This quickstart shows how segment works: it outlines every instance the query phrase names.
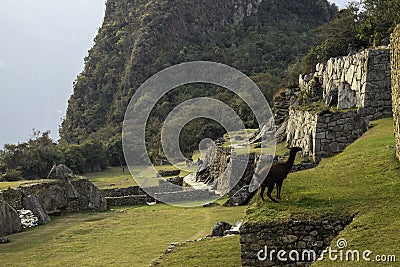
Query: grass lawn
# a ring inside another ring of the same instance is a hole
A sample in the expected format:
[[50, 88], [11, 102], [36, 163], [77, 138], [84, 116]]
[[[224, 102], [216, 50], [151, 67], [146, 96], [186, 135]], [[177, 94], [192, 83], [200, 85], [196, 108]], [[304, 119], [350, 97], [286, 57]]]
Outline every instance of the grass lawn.
[[[180, 208], [163, 205], [156, 206], [134, 207], [125, 208], [126, 213], [111, 212], [99, 213], [77, 214], [52, 218], [50, 224], [30, 229], [23, 232], [10, 236], [12, 242], [0, 245], [0, 266], [133, 266], [137, 267], [147, 266], [161, 255], [166, 250], [170, 243], [197, 239], [210, 234], [214, 225], [218, 222], [223, 220], [233, 224], [242, 219], [244, 215], [245, 207]], [[202, 259], [203, 266], [230, 266], [231, 258], [224, 257], [218, 261], [221, 265], [212, 265], [219, 250], [225, 251], [227, 245], [220, 241], [215, 241], [215, 248], [209, 252], [204, 250], [199, 252], [193, 251], [192, 258]], [[237, 240], [226, 240], [237, 245], [232, 253], [235, 257], [236, 262], [240, 262], [240, 252]], [[170, 266], [197, 266], [195, 265], [177, 265]]]
[[155, 266], [166, 266], [175, 267], [180, 266], [184, 267], [189, 266], [209, 266], [237, 267], [241, 266], [240, 251], [240, 236], [232, 236], [230, 237], [220, 238], [188, 243], [178, 247], [172, 252], [157, 261]]
[[112, 167], [100, 172], [96, 172], [86, 173], [82, 175], [87, 177], [91, 182], [99, 188], [103, 189], [108, 188], [125, 188], [136, 185], [135, 181], [130, 174], [128, 169], [126, 167], [124, 174], [121, 167]]

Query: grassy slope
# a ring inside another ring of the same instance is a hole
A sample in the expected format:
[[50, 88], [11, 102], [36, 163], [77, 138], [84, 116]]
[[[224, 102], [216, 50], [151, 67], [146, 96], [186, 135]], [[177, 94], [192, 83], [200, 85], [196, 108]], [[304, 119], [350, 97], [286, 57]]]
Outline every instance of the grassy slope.
[[[291, 174], [284, 183], [283, 194], [284, 201], [279, 206], [269, 202], [262, 203], [258, 197], [250, 208], [247, 220], [252, 221], [266, 221], [280, 219], [284, 220], [290, 216], [297, 214], [305, 214], [309, 217], [317, 217], [322, 213], [336, 213], [345, 212], [358, 214], [353, 223], [342, 232], [338, 238], [346, 238], [351, 249], [372, 250], [375, 254], [394, 254], [400, 256], [400, 237], [398, 233], [400, 226], [399, 216], [400, 212], [399, 198], [400, 186], [400, 164], [395, 158], [393, 150], [393, 120], [389, 118], [374, 122], [375, 127], [369, 131], [355, 143], [351, 145], [342, 153], [331, 158], [323, 160], [319, 166], [312, 170]], [[339, 266], [335, 263], [325, 261], [318, 266]], [[355, 263], [341, 263], [341, 266], [359, 266]]]
[[[216, 223], [223, 220], [234, 224], [244, 216], [244, 207], [227, 208], [223, 207], [186, 209], [162, 205], [157, 205], [150, 207], [128, 207], [126, 213], [116, 213], [110, 212], [94, 214], [77, 214], [54, 218], [50, 224], [31, 229], [11, 236], [12, 242], [0, 245], [0, 266], [136, 266], [147, 266], [164, 252], [171, 242], [182, 242], [203, 237], [210, 233]], [[208, 255], [199, 255], [195, 253], [193, 257], [203, 258], [202, 262], [207, 264]]]
[[[398, 261], [400, 257], [400, 237], [398, 233], [400, 229], [400, 207], [399, 203], [400, 181], [400, 163], [394, 158], [393, 148], [393, 120], [389, 118], [374, 122], [375, 127], [368, 132], [360, 139], [349, 147], [342, 153], [330, 158], [323, 160], [317, 168], [289, 175], [283, 186], [282, 196], [284, 200], [279, 205], [268, 201], [263, 204], [257, 195], [248, 210], [247, 221], [260, 222], [278, 220], [284, 220], [295, 214], [305, 214], [310, 218], [318, 218], [321, 213], [358, 212], [357, 218], [336, 238], [347, 238], [349, 249], [370, 250], [376, 255], [397, 255]], [[199, 262], [197, 258], [190, 259], [190, 255], [200, 249], [200, 244], [190, 244], [163, 258], [164, 266], [189, 266], [193, 263]], [[238, 243], [227, 239], [214, 242], [219, 242], [219, 262], [236, 262], [240, 256], [233, 256], [238, 249]], [[376, 262], [370, 263], [356, 263], [323, 261], [318, 263], [317, 266], [379, 266]], [[201, 244], [201, 250], [212, 251], [216, 249], [214, 243], [210, 241], [206, 241]], [[381, 266], [399, 266], [392, 263], [386, 263]], [[195, 266], [209, 266], [206, 264], [196, 264]], [[335, 239], [332, 244], [336, 243]]]

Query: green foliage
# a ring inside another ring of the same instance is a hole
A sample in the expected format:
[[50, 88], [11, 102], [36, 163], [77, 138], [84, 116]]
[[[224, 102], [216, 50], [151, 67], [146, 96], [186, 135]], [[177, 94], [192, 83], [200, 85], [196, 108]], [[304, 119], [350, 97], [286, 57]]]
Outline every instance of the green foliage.
[[22, 179], [31, 180], [37, 180], [46, 178], [54, 164], [65, 164], [77, 173], [105, 169], [108, 165], [106, 152], [106, 148], [101, 142], [89, 140], [80, 145], [74, 144], [70, 145], [66, 144], [57, 144], [52, 141], [49, 136], [49, 132], [43, 132], [35, 131], [33, 135], [27, 142], [16, 144], [5, 144], [4, 150], [0, 151], [0, 170], [3, 175], [1, 176], [3, 181], [17, 181]]
[[387, 44], [389, 41], [390, 35], [393, 31], [396, 25], [400, 23], [400, 2], [397, 0], [362, 0], [362, 7], [364, 11], [360, 13], [361, 24], [360, 31], [360, 39], [370, 45], [375, 46], [379, 46], [384, 40]]
[[289, 68], [288, 74], [289, 78], [287, 80], [291, 82], [296, 79], [300, 73], [310, 73], [315, 71], [315, 65], [320, 62], [324, 62], [332, 57], [345, 56], [351, 52], [355, 52], [368, 47], [375, 47], [389, 43], [389, 38], [396, 25], [400, 23], [400, 2], [391, 0], [362, 0], [358, 2], [354, 1], [345, 8], [340, 11], [335, 19], [314, 30], [323, 41], [322, 43], [314, 47], [298, 62]]
[[[197, 60], [206, 60], [220, 62], [235, 67], [253, 78], [270, 102], [287, 67], [298, 57], [306, 53], [310, 47], [318, 42], [317, 35], [310, 30], [332, 19], [336, 13], [336, 8], [325, 0], [309, 0], [263, 1], [259, 7], [257, 13], [240, 20], [235, 20], [236, 15], [233, 7], [223, 1], [184, 0], [180, 1], [122, 1], [108, 1], [104, 22], [96, 37], [94, 46], [85, 60], [85, 69], [78, 77], [74, 85], [74, 93], [70, 100], [66, 118], [60, 130], [61, 143], [70, 144], [80, 144], [90, 139], [102, 141], [109, 150], [108, 159], [112, 165], [120, 165], [123, 157], [120, 142], [121, 124], [130, 98], [144, 81], [157, 72], [165, 68], [178, 63]], [[248, 127], [257, 127], [249, 109], [241, 101], [225, 90], [200, 86], [196, 88], [192, 86], [185, 86], [161, 100], [155, 108], [148, 122], [146, 141], [150, 157], [154, 159], [161, 156], [160, 127], [166, 116], [175, 106], [192, 97], [209, 96], [226, 101], [241, 117]], [[182, 135], [182, 145], [190, 150], [197, 145], [199, 139], [211, 133], [213, 137], [221, 132], [219, 125], [203, 120], [195, 137], [187, 133], [194, 130], [189, 125]]]
[[18, 177], [17, 173], [19, 173], [26, 179], [39, 179], [47, 177], [48, 174], [54, 163], [59, 161], [60, 155], [57, 150], [56, 145], [49, 137], [49, 132], [40, 133], [35, 131], [32, 137], [26, 142], [15, 145], [11, 144], [6, 144], [3, 151], [0, 154], [0, 164], [7, 175], [13, 174], [10, 177]]
[[102, 170], [106, 168], [108, 164], [105, 148], [102, 143], [98, 141], [89, 140], [79, 145], [76, 144], [60, 146], [60, 150], [62, 155], [62, 162], [70, 168], [77, 173], [81, 173], [98, 170]]
[[23, 180], [23, 175], [21, 171], [13, 169], [9, 170], [6, 170], [6, 172], [0, 176], [0, 182], [11, 182]]

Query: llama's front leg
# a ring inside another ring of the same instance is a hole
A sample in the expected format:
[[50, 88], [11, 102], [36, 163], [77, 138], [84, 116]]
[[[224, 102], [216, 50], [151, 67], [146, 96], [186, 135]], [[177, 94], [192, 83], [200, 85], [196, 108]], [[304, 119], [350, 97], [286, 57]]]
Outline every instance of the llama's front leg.
[[278, 203], [280, 203], [274, 199], [271, 194], [272, 194], [273, 188], [274, 188], [274, 184], [272, 184], [272, 185], [268, 187], [267, 195], [273, 202]]
[[276, 192], [276, 196], [279, 200], [280, 198], [280, 186], [281, 185], [277, 184], [276, 189], [277, 189]]
[[281, 199], [281, 192], [282, 184], [284, 183], [277, 183], [277, 197], [280, 201]]

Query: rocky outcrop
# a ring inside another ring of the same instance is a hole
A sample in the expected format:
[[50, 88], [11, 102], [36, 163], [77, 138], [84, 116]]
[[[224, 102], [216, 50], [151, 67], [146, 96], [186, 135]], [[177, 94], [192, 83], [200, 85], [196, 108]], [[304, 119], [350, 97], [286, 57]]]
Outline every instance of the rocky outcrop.
[[159, 176], [164, 177], [178, 176], [180, 174], [180, 170], [160, 170], [158, 173]]
[[[275, 94], [273, 101], [274, 101], [273, 114], [274, 112], [275, 125], [279, 128], [286, 122], [289, 115], [289, 111], [291, 107], [295, 104], [298, 98], [298, 95], [300, 91], [300, 88], [289, 88], [279, 92], [276, 96]], [[277, 134], [278, 136], [278, 131]]]
[[[205, 158], [204, 163], [196, 174], [196, 181], [205, 183], [214, 186], [212, 188], [223, 195], [226, 194], [231, 197], [232, 196], [243, 187], [250, 184], [254, 171], [257, 159], [255, 154], [245, 155], [240, 155], [234, 154], [232, 155], [229, 148], [215, 147], [210, 147]], [[246, 171], [239, 177], [240, 168], [237, 166], [244, 166]], [[233, 162], [236, 162], [235, 168], [231, 167]], [[233, 188], [230, 191], [229, 188]]]
[[391, 37], [391, 57], [392, 79], [392, 89], [393, 111], [394, 120], [395, 142], [395, 151], [398, 159], [400, 160], [400, 26], [398, 26], [393, 33]]
[[39, 225], [39, 220], [37, 216], [30, 210], [27, 210], [23, 209], [17, 211], [19, 215], [23, 229], [35, 227]]
[[16, 210], [12, 207], [4, 200], [3, 195], [0, 191], [0, 236], [4, 236], [8, 235], [22, 231], [22, 227], [19, 215]]
[[217, 223], [214, 227], [212, 231], [212, 236], [215, 236], [220, 237], [224, 236], [225, 231], [227, 231], [231, 229], [232, 227], [232, 225], [226, 222], [222, 222], [224, 221]]
[[248, 204], [255, 193], [256, 192], [250, 192], [248, 184], [236, 192], [229, 200], [224, 203], [224, 206], [228, 207], [235, 206], [243, 206]]
[[66, 181], [70, 179], [75, 177], [75, 176], [72, 170], [66, 166], [62, 164], [58, 165], [54, 165], [50, 171], [48, 175], [47, 179], [51, 179], [62, 180]]
[[[3, 191], [5, 201], [11, 205], [15, 209], [19, 210], [24, 208], [27, 203], [36, 207], [31, 209], [39, 212], [34, 214], [39, 217], [40, 206], [43, 205], [44, 209], [48, 215], [56, 215], [87, 210], [103, 211], [107, 208], [105, 199], [102, 195], [101, 191], [85, 178], [83, 177], [79, 177], [68, 181], [58, 180], [51, 181], [25, 186], [21, 186], [16, 189], [10, 189]], [[33, 201], [35, 197], [37, 201]]]
[[29, 210], [37, 217], [39, 225], [43, 225], [49, 223], [50, 221], [50, 217], [46, 211], [44, 205], [40, 199], [40, 198], [35, 195], [29, 195], [24, 197], [23, 197], [22, 201], [24, 208], [24, 209]]

